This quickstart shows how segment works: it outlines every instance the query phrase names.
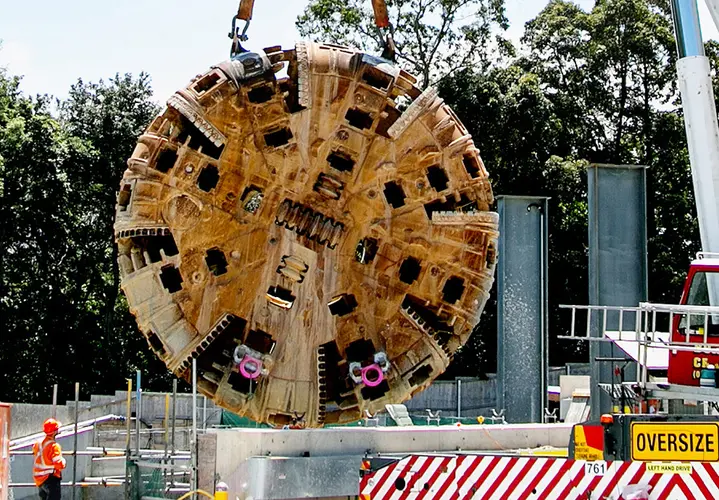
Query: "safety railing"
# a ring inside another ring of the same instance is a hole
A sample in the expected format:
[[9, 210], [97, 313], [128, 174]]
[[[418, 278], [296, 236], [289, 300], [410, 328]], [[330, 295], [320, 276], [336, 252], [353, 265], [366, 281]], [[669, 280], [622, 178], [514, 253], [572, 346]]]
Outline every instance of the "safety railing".
[[[561, 339], [608, 342], [633, 342], [638, 344], [637, 357], [639, 368], [637, 372], [637, 383], [644, 385], [648, 382], [648, 357], [651, 349], [668, 349], [674, 351], [688, 351], [707, 354], [719, 354], [719, 307], [649, 303], [641, 303], [636, 307], [581, 305], [560, 305], [560, 309], [570, 309], [571, 319], [569, 334], [557, 336]], [[677, 319], [681, 333], [681, 340], [673, 339], [672, 331]], [[710, 336], [717, 339], [714, 343], [709, 343]]]

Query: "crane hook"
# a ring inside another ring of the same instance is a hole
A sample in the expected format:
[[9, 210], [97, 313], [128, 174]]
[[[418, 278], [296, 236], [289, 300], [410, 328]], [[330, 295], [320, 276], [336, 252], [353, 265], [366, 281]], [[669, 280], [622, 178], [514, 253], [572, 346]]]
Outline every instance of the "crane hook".
[[228, 38], [232, 39], [231, 52], [231, 57], [244, 52], [248, 52], [248, 50], [242, 47], [241, 43], [248, 40], [247, 32], [251, 21], [246, 19], [244, 27], [241, 32], [240, 29], [237, 25], [238, 16], [233, 16], [231, 24], [231, 30], [228, 34]]

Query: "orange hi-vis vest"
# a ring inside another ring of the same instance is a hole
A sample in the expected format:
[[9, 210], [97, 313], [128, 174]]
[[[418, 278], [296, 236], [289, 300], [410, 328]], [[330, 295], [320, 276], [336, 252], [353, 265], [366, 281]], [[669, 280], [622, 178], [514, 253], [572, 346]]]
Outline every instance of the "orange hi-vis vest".
[[34, 463], [33, 466], [33, 476], [36, 486], [41, 486], [52, 474], [61, 479], [61, 470], [65, 468], [66, 462], [62, 455], [61, 446], [53, 439], [47, 437], [41, 441], [36, 442], [33, 446]]

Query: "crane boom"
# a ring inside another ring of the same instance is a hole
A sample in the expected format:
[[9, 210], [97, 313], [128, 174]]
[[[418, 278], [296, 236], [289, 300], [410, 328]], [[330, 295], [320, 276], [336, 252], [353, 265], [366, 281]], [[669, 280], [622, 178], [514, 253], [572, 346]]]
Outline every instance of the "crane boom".
[[[719, 253], [719, 131], [709, 61], [705, 54], [696, 0], [671, 0], [672, 11], [678, 50], [677, 70], [682, 102], [695, 197], [702, 249], [706, 252]], [[708, 283], [710, 303], [719, 306], [719, 279], [714, 278]], [[715, 22], [719, 16], [719, 7], [716, 0], [706, 0]]]
[[714, 22], [719, 30], [719, 1], [715, 0], [706, 0], [706, 3]]

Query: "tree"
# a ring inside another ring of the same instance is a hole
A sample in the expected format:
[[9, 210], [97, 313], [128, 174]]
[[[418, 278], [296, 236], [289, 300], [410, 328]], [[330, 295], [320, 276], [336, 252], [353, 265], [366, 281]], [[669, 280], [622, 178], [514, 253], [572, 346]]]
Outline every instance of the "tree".
[[[641, 164], [648, 166], [647, 198], [650, 275], [649, 300], [667, 302], [678, 300], [689, 260], [698, 248], [698, 235], [691, 177], [686, 147], [686, 139], [676, 84], [675, 47], [668, 4], [664, 1], [618, 0], [600, 0], [591, 12], [586, 13], [571, 3], [554, 0], [528, 25], [523, 40], [530, 52], [520, 64], [542, 75], [547, 92], [572, 132], [573, 155], [594, 162]], [[717, 63], [715, 43], [709, 43], [706, 50], [714, 67]]]
[[2, 167], [2, 201], [4, 212], [0, 250], [3, 259], [2, 288], [0, 295], [0, 316], [3, 322], [3, 348], [0, 352], [0, 367], [5, 382], [2, 397], [35, 400], [51, 381], [60, 378], [67, 369], [59, 368], [58, 360], [72, 368], [79, 361], [75, 347], [73, 326], [81, 322], [71, 297], [79, 285], [70, 271], [76, 254], [73, 242], [79, 235], [73, 231], [73, 216], [66, 209], [71, 200], [71, 189], [66, 174], [71, 165], [91, 163], [94, 155], [89, 145], [68, 135], [49, 114], [49, 99], [43, 96], [30, 100], [19, 93], [19, 78], [8, 77], [4, 71], [0, 76], [0, 155]]
[[[648, 224], [650, 275], [650, 300], [677, 301], [688, 261], [698, 242], [690, 173], [676, 84], [675, 49], [668, 4], [665, 0], [599, 0], [588, 13], [569, 1], [553, 0], [526, 26], [519, 57], [508, 63], [500, 62], [489, 67], [468, 65], [445, 76], [438, 86], [440, 93], [469, 129], [489, 170], [495, 193], [550, 196], [550, 339], [567, 332], [568, 323], [557, 307], [559, 303], [587, 303], [587, 221], [585, 168], [588, 162], [648, 165]], [[482, 360], [482, 369], [493, 370], [494, 304], [491, 300], [477, 331], [450, 370], [448, 374], [477, 374], [477, 356]], [[575, 343], [550, 341], [550, 363], [581, 359], [586, 351]], [[352, 40], [369, 34], [357, 28], [356, 20], [371, 20], [369, 12], [341, 25], [340, 40]], [[304, 15], [314, 20], [349, 11], [337, 3], [330, 10], [324, 2], [314, 2], [313, 6], [325, 5], [325, 10], [314, 12], [311, 6]], [[336, 29], [332, 22], [322, 26], [299, 19], [309, 33]], [[395, 29], [405, 38], [420, 39], [409, 23]], [[707, 52], [715, 64], [716, 45], [708, 44]]]
[[[493, 31], [506, 29], [508, 25], [504, 12], [504, 0], [387, 0], [393, 36], [397, 51], [397, 61], [412, 74], [418, 77], [423, 88], [457, 70], [471, 66], [487, 69], [492, 59], [492, 43], [504, 53], [512, 52], [511, 45], [499, 35], [493, 36]], [[382, 36], [374, 26], [373, 13], [367, 0], [311, 0], [304, 12], [298, 19], [296, 24], [301, 36], [356, 47], [370, 52], [382, 46]]]
[[522, 41], [530, 53], [520, 63], [525, 69], [538, 73], [546, 85], [546, 90], [563, 115], [573, 120], [567, 123], [574, 132], [571, 143], [575, 154], [593, 162], [651, 164], [652, 149], [647, 147], [655, 108], [668, 102], [675, 95], [674, 44], [666, 3], [641, 0], [599, 0], [591, 12], [586, 13], [573, 3], [560, 0], [553, 0], [537, 17], [528, 23]]
[[[481, 75], [468, 69], [444, 81], [439, 87], [440, 93], [457, 114], [472, 135], [489, 170], [494, 192], [505, 195], [530, 195], [549, 196], [550, 252], [549, 270], [550, 324], [555, 324], [561, 319], [558, 303], [586, 303], [587, 277], [581, 270], [586, 268], [586, 242], [575, 234], [586, 234], [586, 192], [583, 173], [587, 163], [560, 156], [570, 154], [566, 127], [551, 99], [546, 94], [541, 80], [536, 74], [528, 73], [514, 64], [506, 68], [497, 68]], [[467, 345], [455, 359], [448, 375], [478, 375], [496, 370], [496, 297], [493, 293], [480, 322]], [[555, 343], [550, 353], [551, 362], [580, 361], [582, 353], [574, 343]], [[555, 338], [557, 330], [551, 330]]]
[[60, 117], [69, 132], [91, 144], [100, 154], [95, 162], [86, 169], [81, 168], [73, 169], [70, 179], [74, 185], [83, 185], [84, 189], [78, 191], [76, 202], [83, 212], [83, 221], [78, 221], [86, 230], [94, 233], [93, 241], [101, 242], [97, 249], [108, 256], [98, 263], [104, 271], [95, 277], [104, 279], [102, 283], [98, 283], [98, 289], [102, 291], [102, 297], [105, 335], [112, 333], [118, 299], [120, 281], [117, 260], [117, 248], [111, 238], [114, 219], [115, 194], [129, 157], [135, 145], [137, 138], [158, 111], [156, 105], [150, 100], [152, 94], [149, 75], [142, 73], [136, 81], [131, 75], [115, 76], [107, 85], [103, 82], [86, 84], [81, 80], [71, 87], [68, 99], [60, 105]]
[[650, 271], [649, 282], [649, 299], [656, 302], [667, 303], [675, 303], [679, 300], [688, 268], [689, 263], [700, 249], [700, 245], [695, 201], [687, 148], [687, 141], [682, 114], [676, 111], [656, 113], [653, 123], [653, 133], [649, 146], [652, 150], [653, 160], [648, 171], [649, 220], [653, 228], [648, 234]]
[[1, 399], [33, 401], [47, 400], [52, 382], [60, 384], [61, 396], [70, 397], [72, 381], [80, 381], [84, 392], [113, 392], [137, 368], [143, 369], [148, 387], [168, 387], [167, 369], [149, 352], [119, 291], [119, 279], [112, 231], [116, 190], [137, 137], [158, 110], [152, 102], [148, 76], [116, 77], [108, 83], [86, 84], [81, 81], [74, 85], [66, 102], [59, 103], [60, 117], [56, 119], [50, 114], [50, 97], [30, 99], [21, 95], [18, 78], [12, 78], [3, 72], [0, 76], [0, 168], [2, 172], [1, 190], [4, 212], [0, 250], [3, 259], [2, 288], [0, 292], [0, 315], [3, 319], [4, 346], [0, 353], [0, 376], [7, 381], [0, 392]]
[[76, 206], [84, 216], [76, 224], [86, 232], [87, 253], [93, 260], [91, 280], [96, 300], [93, 322], [97, 334], [86, 339], [87, 350], [91, 352], [105, 352], [106, 356], [94, 357], [93, 371], [108, 371], [108, 357], [114, 376], [103, 380], [104, 391], [122, 386], [124, 377], [136, 369], [144, 370], [144, 386], [157, 388], [168, 387], [171, 379], [167, 369], [148, 349], [128, 308], [125, 298], [120, 292], [120, 280], [117, 256], [117, 247], [114, 243], [113, 230], [116, 195], [122, 176], [139, 136], [159, 111], [152, 99], [151, 78], [143, 72], [136, 78], [128, 74], [115, 76], [107, 82], [87, 83], [80, 80], [71, 87], [68, 98], [60, 104], [60, 120], [70, 133], [91, 145], [98, 153], [95, 162], [85, 168], [79, 166], [67, 174], [74, 186], [84, 186], [77, 191]]

